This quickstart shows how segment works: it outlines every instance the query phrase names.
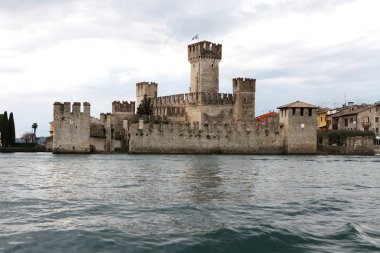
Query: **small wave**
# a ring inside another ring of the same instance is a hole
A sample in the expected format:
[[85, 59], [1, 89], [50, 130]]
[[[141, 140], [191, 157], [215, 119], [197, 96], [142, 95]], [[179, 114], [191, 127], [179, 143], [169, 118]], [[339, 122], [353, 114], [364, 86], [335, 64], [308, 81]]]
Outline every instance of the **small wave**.
[[[294, 252], [294, 253], [307, 251], [309, 247], [308, 245], [320, 245], [324, 243], [318, 238], [311, 237], [310, 235], [306, 235], [279, 228], [273, 228], [269, 226], [260, 226], [256, 228], [223, 228], [201, 235], [196, 235], [190, 245], [179, 251], [182, 252], [260, 252]], [[174, 245], [170, 245], [169, 248], [174, 247]]]
[[[339, 244], [353, 252], [380, 252], [380, 234], [377, 230], [371, 229], [363, 225], [352, 223], [348, 223], [343, 227], [336, 233], [330, 236], [329, 235], [329, 239], [335, 241], [336, 244]], [[347, 242], [346, 245], [342, 245], [342, 242]]]

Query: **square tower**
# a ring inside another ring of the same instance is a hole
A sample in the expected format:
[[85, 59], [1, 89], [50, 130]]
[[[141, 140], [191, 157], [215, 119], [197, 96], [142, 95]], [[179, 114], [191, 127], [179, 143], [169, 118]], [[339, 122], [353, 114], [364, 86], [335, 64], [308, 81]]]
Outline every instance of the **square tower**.
[[234, 119], [241, 121], [249, 121], [255, 119], [255, 99], [256, 83], [256, 79], [248, 78], [233, 78], [233, 85], [234, 107]]
[[317, 149], [317, 111], [318, 107], [313, 105], [298, 101], [291, 103], [277, 108], [280, 109], [279, 116], [279, 121], [284, 129], [285, 139], [285, 149], [286, 153], [291, 154], [311, 154], [316, 153]]
[[191, 82], [190, 91], [191, 93], [204, 92], [219, 92], [219, 63], [222, 58], [222, 45], [213, 43], [206, 41], [202, 41], [194, 44], [188, 45], [188, 60], [191, 65]]
[[147, 97], [152, 99], [157, 98], [157, 92], [158, 84], [154, 82], [141, 82], [136, 84], [136, 100], [137, 100], [135, 105], [138, 106], [139, 106], [144, 97], [144, 95], [147, 95]]

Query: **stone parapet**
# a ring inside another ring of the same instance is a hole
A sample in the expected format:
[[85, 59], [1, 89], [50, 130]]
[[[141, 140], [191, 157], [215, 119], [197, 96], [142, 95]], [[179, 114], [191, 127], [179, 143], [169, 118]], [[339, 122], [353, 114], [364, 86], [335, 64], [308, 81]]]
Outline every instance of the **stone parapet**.
[[221, 60], [222, 58], [222, 45], [220, 44], [213, 43], [206, 41], [202, 41], [189, 45], [188, 46], [188, 59], [190, 62], [194, 60], [205, 58], [208, 58]]
[[123, 113], [127, 112], [130, 113], [134, 113], [135, 111], [135, 102], [133, 101], [127, 102], [129, 101], [113, 101], [112, 106], [112, 113], [114, 114], [118, 112], [123, 112]]
[[208, 105], [212, 104], [217, 105], [233, 105], [234, 101], [233, 94], [227, 93], [203, 92], [199, 92], [195, 93], [189, 93], [181, 94], [166, 96], [158, 97], [153, 100], [153, 106], [156, 107], [169, 106], [192, 105]]

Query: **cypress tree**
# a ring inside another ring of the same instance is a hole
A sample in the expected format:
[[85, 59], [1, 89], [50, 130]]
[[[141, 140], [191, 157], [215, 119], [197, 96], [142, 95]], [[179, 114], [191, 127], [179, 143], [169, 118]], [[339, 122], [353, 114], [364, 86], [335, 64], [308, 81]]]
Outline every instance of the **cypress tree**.
[[8, 120], [7, 111], [5, 111], [3, 115], [2, 126], [2, 144], [5, 148], [6, 147], [9, 145], [9, 131]]
[[2, 130], [3, 128], [3, 114], [0, 114], [0, 129], [1, 139], [1, 143], [5, 142], [4, 141], [4, 138]]
[[153, 105], [151, 99], [146, 96], [148, 95], [145, 94], [143, 99], [137, 109], [137, 114], [140, 115], [146, 115], [148, 116], [152, 114], [153, 110]]
[[16, 139], [15, 131], [15, 127], [13, 114], [11, 111], [9, 118], [9, 144], [10, 146], [14, 146], [15, 144], [15, 137]]

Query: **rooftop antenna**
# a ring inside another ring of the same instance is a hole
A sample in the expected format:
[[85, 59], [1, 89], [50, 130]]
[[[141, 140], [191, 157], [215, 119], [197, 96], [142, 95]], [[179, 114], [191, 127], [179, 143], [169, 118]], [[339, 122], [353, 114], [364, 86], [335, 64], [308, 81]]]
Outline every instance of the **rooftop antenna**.
[[345, 103], [343, 104], [347, 105], [347, 92], [345, 90]]

